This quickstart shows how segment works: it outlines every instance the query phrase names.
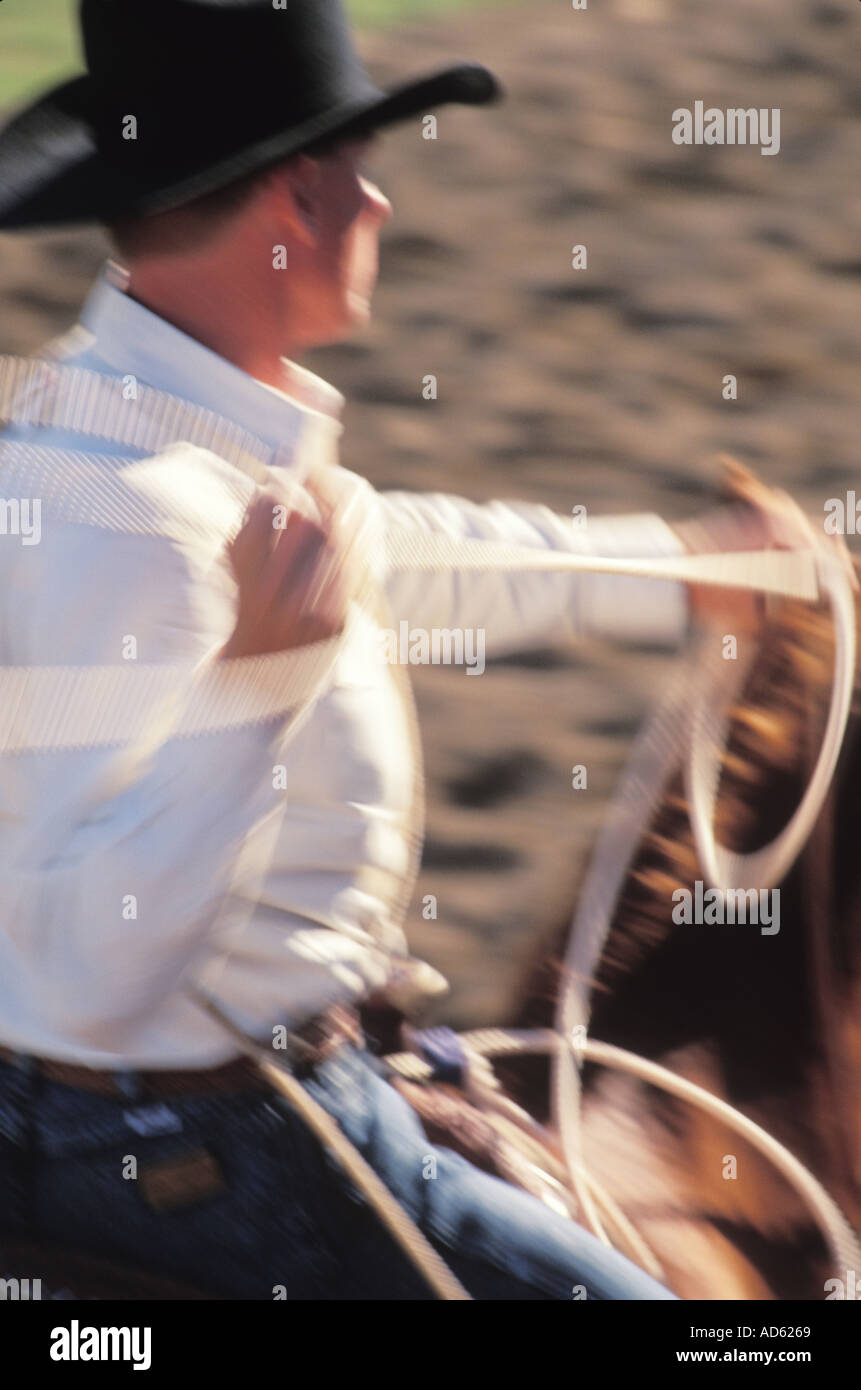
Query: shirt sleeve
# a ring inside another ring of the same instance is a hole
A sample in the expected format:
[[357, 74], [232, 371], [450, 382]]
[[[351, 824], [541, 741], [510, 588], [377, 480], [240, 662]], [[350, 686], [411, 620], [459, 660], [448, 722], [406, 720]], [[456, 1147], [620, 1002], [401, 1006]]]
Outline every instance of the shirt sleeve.
[[[276, 774], [280, 748], [294, 735], [329, 677], [336, 641], [257, 658], [221, 662], [213, 657], [213, 633], [224, 615], [208, 611], [207, 564], [198, 564], [183, 546], [159, 536], [122, 536], [85, 527], [56, 527], [43, 548], [20, 552], [14, 567], [26, 603], [5, 605], [6, 660], [0, 674], [7, 699], [0, 781], [0, 920], [6, 943], [37, 976], [46, 1011], [71, 1040], [94, 1046], [136, 1021], [179, 981], [220, 921], [228, 896], [253, 869], [244, 852], [250, 833], [283, 811], [288, 790]], [[145, 662], [118, 660], [122, 640], [138, 634]], [[87, 700], [88, 683], [103, 695]], [[8, 715], [10, 690], [14, 691], [14, 717]]]
[[[544, 570], [460, 569], [456, 567], [434, 571], [400, 568], [389, 573], [386, 590], [394, 616], [421, 627], [483, 627], [489, 654], [497, 655], [567, 638], [591, 636], [669, 646], [679, 645], [688, 631], [689, 611], [684, 585], [670, 581]], [[667, 523], [654, 514], [591, 519], [582, 528], [543, 505], [498, 501], [480, 504], [446, 494], [381, 493], [383, 527], [396, 529], [402, 537], [411, 529], [456, 540], [480, 540], [553, 551], [617, 558], [676, 556], [684, 553], [684, 544]]]

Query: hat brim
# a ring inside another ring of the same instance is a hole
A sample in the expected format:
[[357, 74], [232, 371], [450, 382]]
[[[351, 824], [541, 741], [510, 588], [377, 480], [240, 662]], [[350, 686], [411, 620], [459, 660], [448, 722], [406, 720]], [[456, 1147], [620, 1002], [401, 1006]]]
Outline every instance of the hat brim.
[[445, 104], [481, 105], [500, 98], [503, 90], [494, 75], [479, 64], [459, 63], [410, 81], [387, 92], [369, 86], [365, 94], [290, 127], [246, 144], [224, 156], [201, 159], [198, 166], [183, 173], [125, 174], [101, 154], [91, 113], [94, 93], [88, 76], [77, 78], [55, 88], [13, 120], [0, 135], [0, 230], [98, 221], [107, 222], [130, 216], [152, 214], [174, 208], [327, 140], [375, 131]]

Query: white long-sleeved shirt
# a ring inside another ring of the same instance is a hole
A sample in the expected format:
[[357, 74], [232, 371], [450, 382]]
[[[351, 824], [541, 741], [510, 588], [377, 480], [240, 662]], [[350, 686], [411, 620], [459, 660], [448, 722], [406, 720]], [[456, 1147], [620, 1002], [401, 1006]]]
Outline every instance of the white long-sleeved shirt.
[[[224, 547], [257, 490], [310, 458], [336, 469], [342, 398], [331, 386], [285, 362], [285, 392], [260, 384], [126, 296], [110, 267], [91, 294], [78, 327], [47, 352], [50, 359], [93, 373], [122, 394], [110, 421], [85, 410], [62, 424], [14, 424], [0, 440], [0, 498], [42, 502], [41, 535], [0, 534], [0, 678], [8, 668], [101, 668], [133, 679], [144, 666], [184, 674], [168, 710], [148, 705], [138, 735], [20, 749], [10, 735], [0, 757], [0, 1043], [26, 1051], [96, 1066], [209, 1067], [233, 1055], [235, 1046], [182, 992], [185, 982], [201, 978], [245, 1025], [264, 1038], [277, 1023], [297, 1024], [336, 999], [359, 998], [389, 978], [393, 959], [407, 955], [400, 900], [409, 871], [415, 749], [409, 715], [394, 669], [380, 661], [373, 619], [357, 612], [342, 643], [305, 659], [281, 653], [249, 663], [211, 661], [233, 629], [236, 594]], [[556, 572], [406, 571], [388, 573], [384, 587], [392, 620], [418, 628], [483, 628], [489, 657], [582, 633], [677, 643], [687, 627], [687, 606], [682, 587], [664, 582]], [[544, 506], [496, 502], [481, 506], [449, 495], [380, 494], [341, 469], [343, 483], [358, 489], [377, 548], [387, 527], [614, 556], [678, 554], [682, 547], [671, 528], [652, 515], [591, 522], [582, 532]], [[190, 735], [182, 731], [183, 709], [192, 723], [206, 682], [227, 682], [245, 713], [242, 721]], [[181, 398], [222, 427], [189, 441], [186, 416], [153, 429], [149, 405], [159, 391]], [[116, 710], [86, 710], [90, 723], [106, 730]], [[247, 453], [243, 431], [264, 447]]]

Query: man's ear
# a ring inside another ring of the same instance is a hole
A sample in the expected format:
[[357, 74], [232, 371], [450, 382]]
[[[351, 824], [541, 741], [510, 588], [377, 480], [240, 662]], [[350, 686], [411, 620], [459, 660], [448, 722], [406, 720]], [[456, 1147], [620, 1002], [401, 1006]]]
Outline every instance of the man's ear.
[[270, 193], [276, 199], [279, 218], [284, 220], [297, 240], [309, 246], [316, 246], [319, 227], [319, 198], [318, 193], [322, 180], [322, 172], [318, 161], [306, 155], [299, 155], [286, 163], [269, 171], [267, 181]]

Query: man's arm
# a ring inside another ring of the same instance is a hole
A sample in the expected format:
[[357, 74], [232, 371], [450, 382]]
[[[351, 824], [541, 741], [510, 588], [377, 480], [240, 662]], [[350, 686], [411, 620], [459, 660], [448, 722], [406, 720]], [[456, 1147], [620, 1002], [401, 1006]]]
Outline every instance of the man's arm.
[[[683, 639], [689, 625], [689, 604], [682, 584], [567, 572], [481, 571], [464, 569], [434, 572], [399, 570], [390, 574], [386, 588], [394, 617], [420, 627], [484, 627], [489, 656], [573, 637], [592, 636], [675, 645]], [[494, 541], [545, 550], [626, 558], [682, 555], [687, 548], [672, 528], [652, 514], [591, 519], [582, 527], [542, 505], [496, 501], [481, 505], [456, 496], [391, 492], [380, 494], [383, 526], [410, 528], [455, 539]]]

